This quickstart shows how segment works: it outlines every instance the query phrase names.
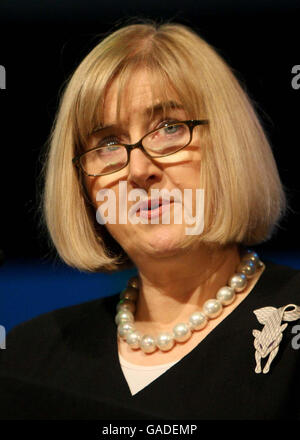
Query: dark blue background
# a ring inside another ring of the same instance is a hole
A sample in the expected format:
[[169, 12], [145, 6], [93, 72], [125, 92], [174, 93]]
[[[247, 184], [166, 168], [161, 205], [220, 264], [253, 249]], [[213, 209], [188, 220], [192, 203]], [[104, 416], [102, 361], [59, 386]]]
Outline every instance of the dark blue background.
[[5, 253], [5, 262], [0, 268], [0, 323], [8, 329], [15, 324], [49, 310], [115, 293], [125, 287], [126, 281], [135, 271], [127, 271], [112, 275], [80, 273], [61, 264], [52, 263], [46, 241], [38, 229], [37, 200], [37, 179], [41, 166], [39, 154], [48, 137], [58, 104], [58, 98], [61, 87], [78, 64], [106, 33], [126, 23], [133, 17], [167, 19], [190, 26], [215, 47], [230, 65], [252, 99], [271, 144], [290, 205], [290, 210], [272, 240], [255, 248], [264, 257], [300, 268], [299, 209], [299, 116], [300, 90], [291, 88], [292, 66], [300, 64], [299, 33], [300, 4], [295, 1], [224, 1], [210, 0], [197, 2], [192, 0], [163, 2], [117, 1], [20, 1], [0, 0], [0, 65], [5, 65], [7, 76], [7, 89], [0, 90], [1, 144], [1, 212], [0, 247]]

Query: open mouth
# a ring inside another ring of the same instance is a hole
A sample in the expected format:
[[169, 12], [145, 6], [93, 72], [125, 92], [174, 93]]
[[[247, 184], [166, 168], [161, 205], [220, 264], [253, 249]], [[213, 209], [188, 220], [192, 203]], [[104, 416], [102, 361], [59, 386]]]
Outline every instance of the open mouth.
[[159, 216], [164, 212], [169, 209], [169, 207], [173, 202], [166, 200], [154, 201], [153, 200], [151, 205], [151, 200], [149, 200], [147, 205], [146, 203], [140, 207], [137, 211], [137, 215], [146, 218], [153, 218]]
[[140, 207], [137, 212], [143, 211], [145, 212], [149, 211], [153, 211], [164, 205], [169, 204], [169, 201], [160, 199], [161, 200], [153, 200], [149, 199], [149, 200], [144, 202]]
[[140, 209], [143, 211], [145, 211], [157, 209], [158, 207], [162, 206], [162, 203], [161, 202], [157, 203], [157, 202], [151, 204], [151, 201], [149, 201], [148, 206], [147, 206], [143, 208]]

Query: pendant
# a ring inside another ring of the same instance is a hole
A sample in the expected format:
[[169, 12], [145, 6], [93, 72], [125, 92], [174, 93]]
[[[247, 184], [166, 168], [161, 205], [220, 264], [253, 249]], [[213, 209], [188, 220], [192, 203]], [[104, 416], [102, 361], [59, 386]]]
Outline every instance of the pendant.
[[[280, 308], [270, 307], [265, 307], [253, 311], [255, 314], [259, 322], [264, 325], [263, 329], [261, 331], [254, 329], [252, 333], [254, 337], [255, 357], [256, 362], [255, 373], [268, 373], [272, 362], [278, 352], [280, 343], [283, 335], [282, 333], [288, 325], [289, 323], [281, 324], [282, 321], [294, 321], [300, 318], [300, 307], [294, 304], [289, 304]], [[268, 356], [269, 356], [262, 372], [261, 360]]]

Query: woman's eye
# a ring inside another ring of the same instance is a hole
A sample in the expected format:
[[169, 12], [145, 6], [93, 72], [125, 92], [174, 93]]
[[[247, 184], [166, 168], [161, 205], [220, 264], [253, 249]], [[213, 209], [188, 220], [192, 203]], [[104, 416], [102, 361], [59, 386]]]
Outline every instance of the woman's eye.
[[168, 124], [168, 127], [165, 128], [169, 129], [167, 128], [171, 128], [173, 127], [172, 122], [173, 124], [178, 123], [178, 120], [172, 119], [168, 119], [170, 120], [164, 120], [163, 123], [162, 121], [158, 127], [159, 128], [163, 128], [165, 124]]
[[179, 127], [176, 125], [169, 125], [171, 126], [165, 127], [165, 130], [166, 134], [172, 134], [176, 133]]
[[113, 136], [108, 136], [98, 141], [97, 146], [105, 146], [114, 145], [119, 143], [119, 139], [117, 137]]
[[[157, 129], [160, 130], [161, 134], [168, 135], [176, 134], [179, 128], [177, 120], [165, 120], [159, 125]], [[168, 124], [167, 126], [165, 125]]]

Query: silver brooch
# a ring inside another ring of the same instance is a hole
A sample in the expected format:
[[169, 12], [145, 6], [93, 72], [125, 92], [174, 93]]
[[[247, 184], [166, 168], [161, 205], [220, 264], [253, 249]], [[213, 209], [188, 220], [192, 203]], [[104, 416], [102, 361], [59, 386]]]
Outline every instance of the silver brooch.
[[[254, 312], [259, 322], [264, 325], [263, 329], [261, 331], [254, 329], [252, 333], [254, 337], [255, 356], [256, 364], [255, 373], [268, 373], [270, 369], [270, 366], [279, 349], [279, 345], [282, 339], [282, 333], [289, 324], [281, 324], [282, 321], [294, 321], [300, 318], [300, 307], [294, 304], [289, 304], [280, 308], [270, 307], [266, 307], [254, 310]], [[261, 363], [261, 359], [266, 357], [269, 355], [268, 359], [262, 371]]]

